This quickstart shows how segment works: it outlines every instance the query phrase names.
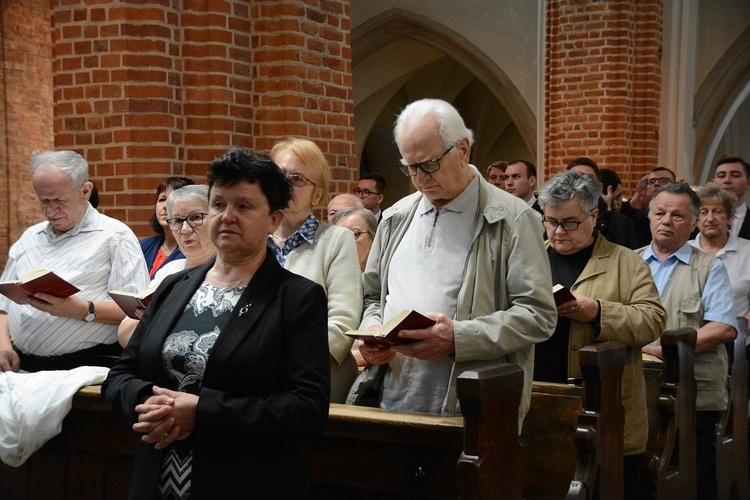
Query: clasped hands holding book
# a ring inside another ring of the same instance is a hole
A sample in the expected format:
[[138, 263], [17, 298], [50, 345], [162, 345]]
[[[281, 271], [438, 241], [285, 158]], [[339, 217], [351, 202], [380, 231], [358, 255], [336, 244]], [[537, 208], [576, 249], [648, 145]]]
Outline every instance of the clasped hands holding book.
[[[365, 360], [369, 363], [378, 365], [386, 363], [393, 359], [399, 351], [404, 356], [425, 360], [432, 360], [455, 354], [453, 320], [445, 314], [439, 313], [428, 313], [424, 315], [412, 310], [403, 310], [397, 314], [383, 325], [378, 332], [370, 330], [351, 330], [344, 333], [349, 336], [361, 340], [359, 350]], [[398, 336], [406, 333], [410, 336]]]

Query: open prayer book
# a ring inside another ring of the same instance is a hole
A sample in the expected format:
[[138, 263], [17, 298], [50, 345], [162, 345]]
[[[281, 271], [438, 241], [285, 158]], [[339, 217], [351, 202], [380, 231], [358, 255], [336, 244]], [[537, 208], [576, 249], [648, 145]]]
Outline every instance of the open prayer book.
[[21, 275], [18, 280], [6, 281], [0, 282], [0, 292], [18, 304], [24, 304], [28, 303], [28, 297], [39, 292], [62, 298], [66, 298], [80, 291], [77, 287], [68, 282], [53, 272], [45, 268], [40, 268]]
[[576, 300], [575, 296], [572, 293], [568, 288], [560, 284], [556, 284], [553, 288], [553, 292], [555, 303], [558, 307], [563, 304], [569, 302]]
[[154, 293], [161, 282], [155, 282], [143, 291], [134, 293], [118, 290], [112, 290], [108, 292], [115, 303], [125, 312], [128, 317], [135, 319], [140, 319], [136, 313], [136, 309], [140, 307], [145, 309], [150, 302]]
[[345, 335], [362, 340], [367, 343], [371, 343], [386, 346], [395, 346], [415, 342], [417, 339], [402, 338], [397, 335], [402, 330], [412, 330], [428, 328], [434, 325], [435, 321], [423, 315], [416, 311], [404, 309], [395, 315], [381, 327], [380, 333], [369, 330], [348, 330]]

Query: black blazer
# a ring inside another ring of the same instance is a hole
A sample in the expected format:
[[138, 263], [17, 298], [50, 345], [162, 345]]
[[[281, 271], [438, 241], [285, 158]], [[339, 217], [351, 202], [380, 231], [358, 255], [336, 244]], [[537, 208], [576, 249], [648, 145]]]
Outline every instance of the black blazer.
[[743, 223], [739, 230], [738, 237], [741, 238], [750, 240], [750, 208], [744, 218]]
[[[217, 339], [208, 359], [195, 417], [195, 428], [190, 437], [193, 447], [191, 498], [296, 498], [309, 495], [310, 481], [305, 442], [322, 436], [328, 414], [330, 378], [327, 332], [327, 305], [325, 293], [320, 286], [280, 267], [270, 252], [241, 297], [228, 323]], [[171, 387], [163, 366], [160, 350], [165, 340], [214, 261], [168, 277], [159, 287], [119, 361], [114, 365], [102, 387], [103, 398], [110, 409], [131, 425], [137, 421], [136, 405], [150, 395], [152, 385]], [[164, 453], [139, 440], [129, 498], [145, 499], [157, 498], [159, 474]]]

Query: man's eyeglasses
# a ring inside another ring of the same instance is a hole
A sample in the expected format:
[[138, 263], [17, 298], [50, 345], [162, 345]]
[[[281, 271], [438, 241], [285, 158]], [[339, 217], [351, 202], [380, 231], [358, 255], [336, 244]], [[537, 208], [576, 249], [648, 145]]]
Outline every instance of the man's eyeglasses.
[[368, 197], [372, 195], [380, 195], [381, 193], [368, 190], [369, 189], [362, 189], [356, 188], [353, 190], [353, 194], [359, 197], [363, 197], [364, 198]]
[[545, 217], [542, 218], [543, 224], [546, 228], [553, 231], [560, 227], [565, 231], [569, 232], [577, 230], [581, 223], [583, 223], [589, 216], [591, 213], [590, 211], [584, 218], [579, 221], [569, 221], [559, 222], [554, 220], [550, 220]]
[[653, 186], [657, 185], [660, 186], [665, 186], [674, 182], [673, 180], [668, 177], [663, 177], [659, 178], [655, 178], [649, 179], [647, 180], [647, 184]]
[[288, 174], [287, 175], [293, 187], [300, 188], [305, 187], [308, 183], [316, 187], [317, 187], [315, 183], [304, 175], [296, 173]]
[[456, 144], [454, 144], [443, 153], [443, 154], [436, 158], [422, 162], [408, 165], [404, 164], [399, 164], [398, 166], [401, 172], [406, 176], [415, 176], [419, 169], [428, 174], [435, 172], [440, 168], [439, 162], [454, 148]]
[[192, 228], [194, 228], [203, 224], [206, 213], [197, 212], [190, 214], [186, 217], [176, 217], [170, 218], [166, 220], [167, 224], [170, 229], [175, 231], [180, 230], [185, 222]]

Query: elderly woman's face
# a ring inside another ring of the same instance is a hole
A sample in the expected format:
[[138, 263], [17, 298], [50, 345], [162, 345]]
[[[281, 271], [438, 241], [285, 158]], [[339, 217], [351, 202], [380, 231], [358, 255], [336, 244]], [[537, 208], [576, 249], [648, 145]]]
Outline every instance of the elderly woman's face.
[[266, 253], [267, 237], [277, 228], [284, 214], [279, 210], [269, 214], [269, 203], [259, 184], [242, 181], [232, 186], [214, 185], [210, 193], [208, 222], [210, 237], [225, 262], [257, 255], [261, 252]]
[[566, 222], [571, 224], [580, 223], [576, 229], [565, 230], [561, 225], [553, 229], [549, 228], [547, 222], [545, 227], [550, 244], [559, 254], [566, 255], [574, 254], [590, 245], [593, 241], [593, 230], [595, 226], [597, 213], [596, 208], [591, 214], [587, 214], [581, 209], [579, 200], [575, 199], [566, 202], [557, 207], [545, 206], [544, 213], [544, 221], [551, 221], [561, 224]]
[[294, 154], [290, 152], [286, 152], [281, 155], [276, 162], [279, 167], [284, 171], [287, 176], [297, 176], [305, 184], [300, 186], [293, 182], [293, 197], [288, 208], [285, 212], [289, 214], [309, 214], [313, 206], [319, 203], [324, 193], [322, 189], [316, 186], [320, 185], [317, 169], [311, 166], [305, 164]]
[[[213, 245], [209, 237], [208, 228], [204, 217], [204, 222], [194, 227], [186, 221], [183, 221], [180, 229], [176, 230], [172, 229], [172, 233], [177, 241], [181, 251], [189, 258], [200, 255], [203, 250]], [[187, 219], [202, 213], [205, 214], [209, 212], [205, 203], [196, 199], [188, 199], [179, 201], [175, 203], [169, 216], [170, 219]]]
[[364, 271], [368, 256], [373, 242], [373, 238], [366, 230], [366, 226], [359, 215], [355, 214], [340, 218], [337, 222], [336, 225], [348, 228], [354, 233], [355, 239], [361, 270]]
[[727, 234], [729, 229], [730, 219], [724, 207], [720, 202], [711, 200], [711, 201], [702, 202], [697, 224], [701, 234], [707, 238], [711, 238]]

